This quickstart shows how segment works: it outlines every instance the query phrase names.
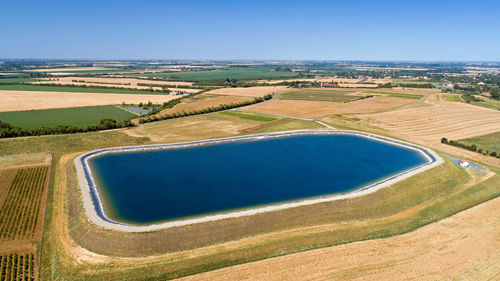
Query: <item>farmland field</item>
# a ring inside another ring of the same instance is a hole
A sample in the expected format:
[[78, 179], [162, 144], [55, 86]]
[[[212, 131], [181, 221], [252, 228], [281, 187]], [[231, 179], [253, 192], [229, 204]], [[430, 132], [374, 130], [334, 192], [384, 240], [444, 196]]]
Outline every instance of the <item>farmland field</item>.
[[267, 113], [275, 113], [299, 117], [313, 118], [326, 116], [336, 114], [346, 114], [369, 113], [385, 111], [409, 104], [415, 102], [415, 100], [409, 99], [397, 98], [381, 96], [374, 97], [345, 103], [339, 103], [308, 100], [293, 100], [277, 99], [266, 102], [245, 107], [248, 110]]
[[115, 94], [109, 93], [105, 94], [97, 93], [59, 92], [16, 91], [4, 91], [0, 90], [0, 112], [5, 111], [16, 111], [42, 109], [66, 108], [71, 107], [93, 106], [106, 105], [114, 105], [123, 103], [130, 104], [146, 103], [150, 100], [152, 103], [159, 104], [176, 98], [179, 96], [169, 95], [160, 95], [151, 93], [148, 95], [126, 94]]
[[169, 94], [162, 92], [154, 92], [142, 90], [124, 89], [117, 89], [102, 87], [98, 88], [86, 87], [79, 87], [57, 86], [48, 86], [32, 84], [21, 84], [19, 85], [0, 85], [0, 90], [21, 91], [34, 91], [57, 92], [72, 92], [95, 93], [101, 93], [130, 94], [153, 95], [164, 95]]
[[160, 73], [148, 73], [137, 75], [143, 77], [164, 77], [170, 80], [197, 82], [205, 80], [224, 79], [237, 79], [242, 80], [259, 79], [282, 78], [288, 78], [297, 77], [298, 73], [287, 71], [275, 71], [270, 68], [264, 67], [251, 67], [245, 68], [233, 67], [223, 69], [199, 71], [178, 72]]
[[41, 212], [44, 210], [43, 198], [47, 188], [48, 170], [48, 166], [41, 166], [32, 168], [19, 169], [9, 184], [8, 190], [6, 194], [5, 199], [0, 207], [0, 241], [17, 240], [29, 240], [35, 237], [37, 233], [37, 229], [40, 225]]
[[261, 115], [244, 113], [243, 112], [231, 111], [222, 111], [224, 112], [220, 112], [220, 114], [238, 117], [240, 118], [247, 119], [255, 120], [260, 121], [273, 121], [277, 119], [275, 118]]
[[138, 116], [123, 109], [121, 109], [116, 106], [98, 106], [96, 107], [86, 107], [72, 108], [54, 109], [27, 111], [0, 112], [0, 121], [10, 123], [11, 125], [23, 128], [32, 129], [44, 127], [73, 126], [83, 128], [89, 125], [98, 125], [101, 119], [110, 118], [114, 119], [118, 122]]
[[214, 96], [206, 94], [202, 94], [183, 100], [183, 102], [178, 104], [171, 108], [164, 110], [158, 114], [161, 116], [167, 114], [181, 113], [183, 111], [188, 113], [194, 111], [205, 109], [212, 107], [216, 107], [220, 105], [226, 104], [226, 105], [234, 103], [235, 104], [239, 103], [253, 100], [254, 99], [249, 97], [235, 96]]
[[33, 253], [4, 253], [0, 255], [0, 280], [11, 281], [27, 281], [36, 280], [36, 273], [35, 258]]
[[478, 106], [479, 106], [492, 109], [500, 110], [500, 100], [496, 100], [490, 99], [489, 98], [481, 101], [475, 102], [471, 102], [471, 104]]
[[487, 151], [487, 150], [491, 152], [494, 151], [498, 153], [500, 153], [500, 127], [499, 125], [498, 132], [486, 135], [459, 140], [461, 144], [462, 143], [469, 145], [475, 144], [479, 148], [483, 149], [483, 151]]
[[278, 93], [287, 89], [286, 87], [282, 86], [265, 86], [263, 87], [256, 87], [236, 88], [230, 87], [226, 88], [222, 88], [208, 91], [206, 94], [217, 95], [238, 96], [249, 97], [262, 97], [268, 94]]
[[282, 93], [279, 97], [280, 99], [291, 100], [310, 100], [317, 101], [340, 102], [347, 102], [357, 100], [363, 97], [361, 96], [349, 95], [356, 91], [343, 90], [327, 89], [302, 89], [300, 90], [293, 90], [288, 92]]
[[394, 92], [376, 91], [367, 91], [364, 93], [375, 94], [381, 94], [386, 95], [390, 97], [395, 97], [413, 99], [419, 99], [423, 97], [423, 95], [413, 94], [402, 93]]

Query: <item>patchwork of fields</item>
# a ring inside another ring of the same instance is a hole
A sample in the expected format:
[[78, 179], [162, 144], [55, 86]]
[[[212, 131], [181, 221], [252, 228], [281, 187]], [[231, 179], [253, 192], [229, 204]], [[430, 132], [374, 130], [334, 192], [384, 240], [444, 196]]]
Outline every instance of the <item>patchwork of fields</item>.
[[242, 67], [233, 67], [214, 70], [194, 71], [182, 72], [158, 73], [148, 73], [136, 75], [142, 77], [163, 77], [171, 80], [195, 82], [206, 80], [212, 80], [237, 79], [242, 80], [261, 79], [297, 77], [298, 73], [287, 71], [275, 71], [271, 68], [263, 67], [252, 67], [248, 68]]

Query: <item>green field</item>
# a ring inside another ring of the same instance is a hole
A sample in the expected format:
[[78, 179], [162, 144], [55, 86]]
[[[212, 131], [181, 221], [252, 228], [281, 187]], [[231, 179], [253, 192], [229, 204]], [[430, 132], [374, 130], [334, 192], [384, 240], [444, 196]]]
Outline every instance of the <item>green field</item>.
[[444, 95], [444, 97], [446, 101], [457, 102], [463, 102], [463, 100], [460, 95]]
[[59, 109], [37, 110], [30, 111], [0, 112], [0, 121], [9, 123], [14, 126], [23, 128], [32, 129], [44, 127], [56, 127], [60, 125], [69, 126], [73, 126], [83, 128], [89, 125], [97, 125], [103, 118], [112, 118], [119, 122], [137, 116], [129, 112], [114, 106], [98, 106], [94, 107], [69, 108]]
[[302, 89], [300, 90], [296, 90], [283, 93], [279, 97], [280, 99], [297, 100], [312, 100], [317, 101], [340, 102], [345, 102], [357, 100], [363, 97], [359, 96], [347, 95], [353, 92], [353, 91], [344, 90], [346, 91], [338, 90], [328, 90], [306, 89]]
[[219, 113], [221, 114], [238, 117], [240, 118], [247, 119], [255, 120], [260, 121], [264, 121], [266, 122], [276, 120], [276, 118], [265, 116], [253, 114], [244, 113], [235, 111], [224, 111]]
[[474, 144], [479, 148], [484, 150], [482, 151], [491, 151], [489, 152], [495, 151], [500, 154], [500, 132], [499, 132], [491, 134], [477, 137], [476, 137], [459, 140], [459, 142], [465, 144], [470, 145]]
[[500, 100], [487, 99], [489, 100], [484, 100], [477, 102], [471, 102], [471, 104], [478, 106], [484, 107], [487, 108], [500, 110]]
[[143, 94], [147, 95], [156, 94], [167, 94], [169, 93], [157, 92], [145, 91], [141, 90], [125, 89], [105, 88], [79, 87], [54, 86], [34, 85], [28, 85], [23, 84], [19, 85], [0, 85], [0, 90], [28, 91], [39, 91], [62, 92], [75, 92], [98, 93], [107, 93], [130, 94]]
[[11, 83], [21, 83], [32, 82], [41, 81], [40, 79], [26, 78], [19, 77], [15, 78], [2, 78], [0, 75], [0, 84]]
[[423, 97], [423, 95], [413, 94], [397, 93], [393, 92], [375, 91], [366, 91], [363, 93], [378, 94], [382, 94], [390, 97], [394, 97], [412, 99], [419, 99]]
[[236, 67], [226, 68], [218, 70], [195, 71], [183, 72], [148, 73], [136, 75], [136, 76], [147, 77], [163, 77], [169, 80], [186, 81], [196, 82], [206, 80], [216, 80], [233, 79], [244, 80], [259, 79], [282, 78], [288, 78], [297, 77], [298, 73], [287, 71], [275, 71], [271, 68], [265, 67], [242, 67], [240, 68]]

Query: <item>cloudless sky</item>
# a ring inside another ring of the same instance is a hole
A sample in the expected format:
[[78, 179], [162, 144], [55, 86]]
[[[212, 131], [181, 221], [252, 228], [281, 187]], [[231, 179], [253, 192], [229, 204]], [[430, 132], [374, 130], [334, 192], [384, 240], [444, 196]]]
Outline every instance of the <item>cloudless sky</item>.
[[427, 0], [335, 1], [293, 1], [289, 0], [237, 1], [154, 0], [46, 1], [0, 0], [0, 58], [107, 59], [214, 59], [375, 60], [453, 60], [500, 61], [500, 1]]

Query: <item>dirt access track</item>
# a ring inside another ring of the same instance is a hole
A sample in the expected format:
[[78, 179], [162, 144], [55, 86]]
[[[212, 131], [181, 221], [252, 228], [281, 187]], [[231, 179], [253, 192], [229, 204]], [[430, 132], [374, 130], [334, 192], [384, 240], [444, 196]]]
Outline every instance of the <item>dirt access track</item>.
[[131, 104], [136, 104], [150, 101], [157, 104], [165, 102], [177, 98], [173, 95], [150, 95], [128, 94], [89, 93], [67, 92], [22, 91], [18, 91], [0, 90], [0, 112], [45, 109], [93, 106], [120, 104], [123, 102]]
[[234, 266], [180, 279], [183, 280], [346, 280], [385, 280], [432, 279], [497, 280], [500, 276], [500, 212], [500, 197], [440, 221], [406, 234], [384, 239], [363, 241], [315, 250]]

